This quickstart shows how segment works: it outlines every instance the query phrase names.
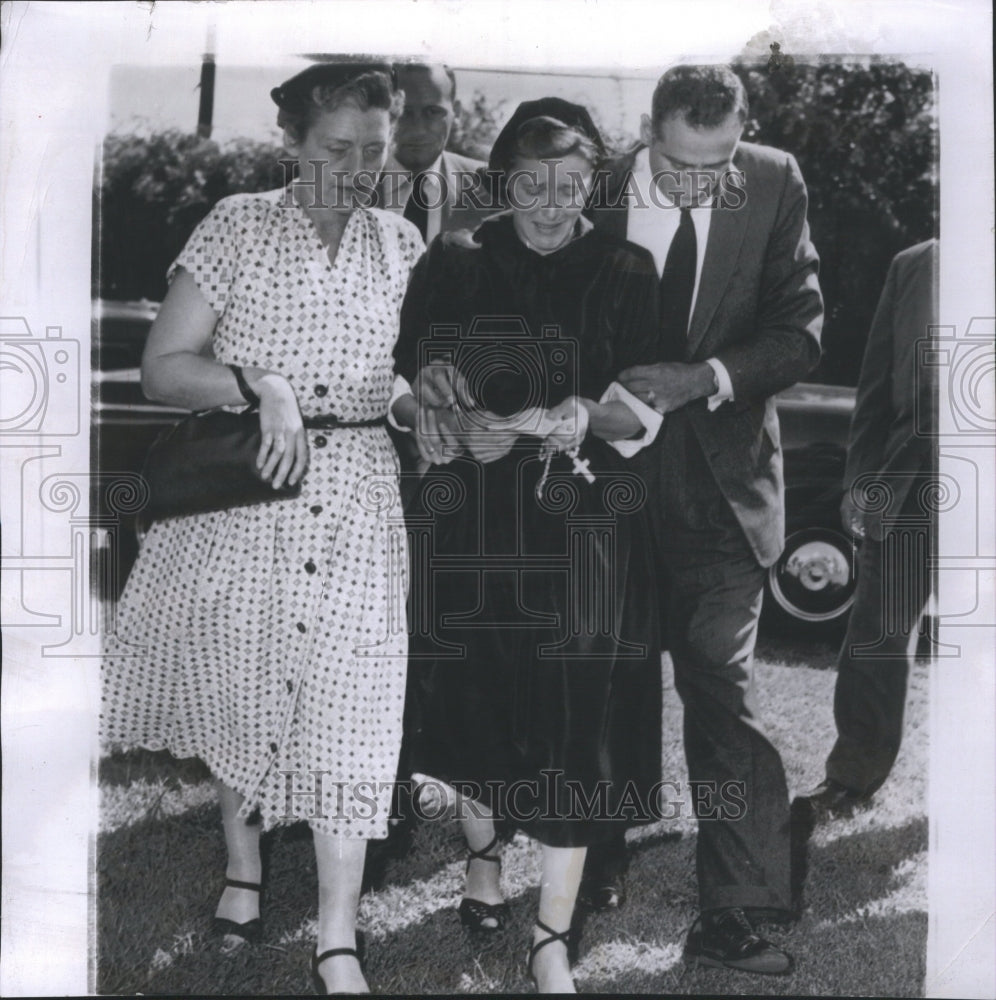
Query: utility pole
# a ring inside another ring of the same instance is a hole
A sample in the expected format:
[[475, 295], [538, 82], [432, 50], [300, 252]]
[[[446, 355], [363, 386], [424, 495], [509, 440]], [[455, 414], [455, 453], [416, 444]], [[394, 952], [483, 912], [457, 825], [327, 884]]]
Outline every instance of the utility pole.
[[203, 55], [200, 79], [200, 94], [197, 129], [197, 135], [202, 138], [210, 138], [212, 129], [215, 76], [216, 69], [215, 60], [215, 27], [213, 23], [208, 26], [206, 50]]

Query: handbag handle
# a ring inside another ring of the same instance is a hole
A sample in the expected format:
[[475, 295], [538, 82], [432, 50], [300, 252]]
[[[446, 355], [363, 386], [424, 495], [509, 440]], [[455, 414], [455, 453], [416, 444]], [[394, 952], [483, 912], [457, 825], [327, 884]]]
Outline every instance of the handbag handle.
[[245, 378], [241, 367], [234, 364], [228, 364], [236, 380], [240, 393], [249, 405], [247, 412], [258, 408], [260, 404], [260, 398], [256, 392], [251, 388]]

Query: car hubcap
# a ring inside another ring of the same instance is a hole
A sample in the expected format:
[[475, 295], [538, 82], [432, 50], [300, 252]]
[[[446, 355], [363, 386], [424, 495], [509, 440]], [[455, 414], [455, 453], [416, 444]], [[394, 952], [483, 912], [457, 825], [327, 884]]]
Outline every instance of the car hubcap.
[[834, 620], [844, 614], [853, 602], [854, 578], [852, 547], [846, 538], [828, 529], [807, 529], [789, 537], [783, 555], [769, 571], [769, 585], [772, 596], [778, 605], [791, 616], [802, 621], [813, 622]]

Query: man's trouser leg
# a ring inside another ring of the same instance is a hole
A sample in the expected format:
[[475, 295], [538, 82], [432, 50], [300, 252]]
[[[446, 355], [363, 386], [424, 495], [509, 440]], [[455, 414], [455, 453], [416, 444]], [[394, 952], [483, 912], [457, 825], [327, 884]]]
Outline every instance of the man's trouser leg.
[[834, 701], [834, 712], [838, 737], [825, 765], [827, 777], [862, 795], [875, 792], [888, 776], [900, 749], [909, 668], [916, 651], [918, 628], [930, 591], [927, 551], [929, 536], [927, 528], [903, 528], [888, 532], [882, 542], [866, 538], [859, 553], [857, 586], [851, 616], [839, 656]]
[[787, 784], [780, 756], [761, 728], [756, 711], [752, 677], [753, 655], [765, 577], [731, 508], [719, 490], [690, 427], [671, 426], [664, 443], [671, 475], [662, 476], [661, 554], [668, 595], [667, 629], [677, 689], [684, 706], [684, 740], [692, 796], [700, 795], [697, 866], [701, 909], [735, 907], [790, 910], [790, 830]]

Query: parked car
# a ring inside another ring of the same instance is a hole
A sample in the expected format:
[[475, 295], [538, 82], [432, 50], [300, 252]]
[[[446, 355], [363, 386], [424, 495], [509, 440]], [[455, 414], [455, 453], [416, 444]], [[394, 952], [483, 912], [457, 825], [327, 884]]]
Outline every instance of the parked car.
[[786, 542], [784, 552], [768, 572], [765, 614], [767, 620], [794, 623], [812, 629], [834, 628], [843, 624], [853, 602], [855, 582], [855, 545], [841, 527], [839, 509], [842, 496], [848, 430], [855, 399], [854, 388], [802, 383], [780, 393], [776, 398], [781, 430], [785, 472]]
[[[854, 556], [852, 544], [840, 527], [839, 512], [848, 426], [856, 392], [851, 388], [803, 383], [776, 396], [780, 418], [786, 482], [787, 541], [783, 555], [768, 573], [765, 619], [814, 629], [844, 620], [854, 597]], [[92, 434], [94, 465], [104, 482], [113, 481], [115, 475], [140, 472], [149, 446], [160, 432], [183, 416], [186, 411], [149, 402], [142, 396], [139, 371], [143, 346], [159, 305], [150, 301], [130, 302], [98, 301], [94, 309], [92, 347]], [[97, 574], [114, 597], [133, 563], [144, 525], [139, 511], [120, 523], [116, 551], [98, 552], [98, 560], [116, 560], [116, 565]], [[93, 499], [94, 509], [109, 517], [105, 489], [100, 489]]]

